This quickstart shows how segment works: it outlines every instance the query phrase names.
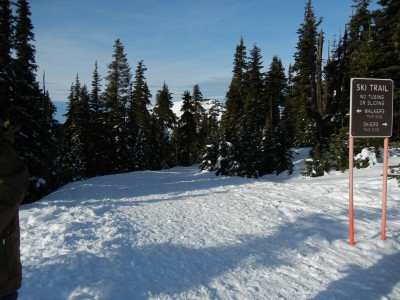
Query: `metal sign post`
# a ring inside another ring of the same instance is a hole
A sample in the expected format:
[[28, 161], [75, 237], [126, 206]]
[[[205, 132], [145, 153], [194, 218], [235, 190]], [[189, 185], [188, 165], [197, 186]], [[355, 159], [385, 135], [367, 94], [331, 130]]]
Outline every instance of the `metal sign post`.
[[388, 152], [389, 140], [389, 138], [385, 138], [384, 143], [384, 162], [383, 179], [383, 183], [382, 204], [382, 214], [381, 235], [381, 240], [385, 240], [386, 238], [386, 212], [387, 192], [387, 179], [388, 159], [389, 150]]
[[354, 140], [352, 136], [350, 136], [349, 139], [349, 239], [350, 245], [354, 245], [354, 219], [353, 200], [353, 170], [354, 144]]
[[351, 80], [350, 103], [350, 126], [349, 149], [349, 236], [350, 244], [354, 246], [354, 223], [353, 200], [353, 158], [354, 138], [384, 138], [384, 157], [382, 207], [382, 216], [381, 239], [385, 241], [386, 222], [387, 177], [388, 159], [388, 150], [389, 138], [392, 134], [393, 108], [393, 81], [389, 79], [352, 78]]

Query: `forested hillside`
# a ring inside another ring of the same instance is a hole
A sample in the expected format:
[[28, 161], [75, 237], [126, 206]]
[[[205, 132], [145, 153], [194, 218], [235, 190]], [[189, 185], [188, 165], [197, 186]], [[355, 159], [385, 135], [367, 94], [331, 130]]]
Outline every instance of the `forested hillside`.
[[[340, 24], [346, 29], [337, 38], [325, 37], [323, 18], [315, 15], [311, 0], [305, 1], [304, 18], [297, 31], [298, 39], [292, 63], [286, 71], [278, 54], [264, 67], [260, 48], [255, 45], [247, 48], [244, 37], [238, 37], [239, 42], [233, 53], [232, 79], [226, 94], [224, 111], [221, 119], [216, 113], [206, 113], [203, 106], [204, 100], [199, 85], [193, 81], [193, 89], [182, 91], [182, 95], [172, 95], [168, 89], [168, 77], [155, 95], [151, 95], [146, 78], [147, 69], [144, 61], [139, 61], [134, 68], [129, 64], [122, 40], [116, 38], [106, 74], [100, 74], [94, 53], [92, 83], [81, 83], [78, 73], [71, 86], [65, 124], [58, 124], [54, 118], [55, 109], [45, 85], [46, 80], [43, 75], [43, 86], [39, 86], [36, 73], [34, 27], [31, 21], [30, 7], [27, 0], [2, 0], [0, 10], [0, 94], [2, 103], [9, 107], [16, 133], [16, 147], [28, 165], [31, 173], [31, 186], [25, 202], [34, 201], [63, 184], [89, 177], [142, 170], [156, 170], [178, 166], [200, 164], [201, 168], [220, 174], [253, 177], [292, 171], [292, 148], [311, 147], [304, 175], [319, 176], [330, 170], [347, 170], [350, 83], [351, 77], [392, 79], [394, 83], [394, 124], [392, 141], [399, 141], [400, 51], [400, 2], [393, 0], [379, 0], [376, 11], [369, 8], [370, 0], [354, 0], [353, 11], [347, 24]], [[382, 143], [379, 139], [358, 139], [355, 147], [375, 146], [376, 151]], [[173, 101], [182, 101], [182, 110], [179, 117], [172, 111]]]

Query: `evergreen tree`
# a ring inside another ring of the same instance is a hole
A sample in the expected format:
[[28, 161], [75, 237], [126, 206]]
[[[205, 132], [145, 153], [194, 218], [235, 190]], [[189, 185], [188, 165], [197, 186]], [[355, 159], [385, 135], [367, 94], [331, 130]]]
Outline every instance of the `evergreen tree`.
[[129, 90], [131, 82], [131, 76], [130, 67], [125, 53], [124, 52], [124, 46], [118, 38], [114, 44], [113, 61], [108, 66], [108, 74], [105, 78], [107, 82], [103, 97], [107, 109], [109, 109], [113, 118], [114, 123], [118, 124], [121, 120], [125, 120], [127, 103], [129, 98]]
[[293, 171], [293, 162], [292, 164], [293, 153], [292, 149], [293, 145], [287, 125], [290, 121], [286, 114], [286, 108], [282, 110], [281, 118], [278, 123], [274, 130], [274, 134], [275, 140], [273, 148], [274, 156], [274, 173], [279, 174], [287, 170], [290, 175]]
[[248, 73], [248, 85], [244, 108], [244, 116], [241, 134], [241, 143], [239, 147], [239, 156], [241, 175], [247, 177], [258, 177], [262, 168], [261, 153], [261, 143], [263, 135], [263, 130], [266, 119], [268, 106], [265, 96], [264, 82], [263, 73], [261, 72], [262, 66], [260, 49], [255, 44], [252, 50], [251, 49]]
[[215, 103], [210, 109], [208, 113], [205, 113], [201, 122], [201, 135], [205, 137], [205, 141], [201, 153], [201, 163], [200, 168], [203, 170], [213, 171], [217, 162], [219, 154], [218, 151], [221, 138], [221, 132], [220, 123], [218, 119], [218, 114]]
[[350, 75], [352, 77], [371, 77], [371, 60], [372, 56], [370, 35], [371, 33], [371, 15], [368, 8], [370, 0], [353, 0], [355, 12], [351, 18], [349, 26], [349, 53]]
[[[373, 56], [372, 51], [372, 36], [373, 32], [372, 23], [372, 16], [369, 9], [370, 0], [353, 0], [354, 4], [353, 7], [355, 11], [351, 17], [348, 29], [349, 33], [348, 51], [349, 65], [349, 76], [348, 85], [350, 85], [350, 79], [356, 77], [365, 77], [369, 78], [372, 77], [372, 60]], [[355, 139], [355, 146], [362, 148], [372, 146], [381, 147], [382, 142], [376, 139]]]
[[156, 137], [155, 138], [155, 144], [158, 149], [156, 149], [154, 154], [157, 158], [159, 164], [158, 168], [167, 168], [172, 167], [175, 163], [175, 159], [174, 154], [175, 154], [172, 137], [175, 126], [176, 126], [177, 118], [175, 114], [172, 110], [173, 104], [172, 99], [172, 95], [169, 91], [168, 87], [164, 81], [162, 89], [157, 92], [156, 97], [156, 102], [155, 106], [153, 110], [153, 117]]
[[194, 108], [194, 121], [196, 125], [195, 148], [194, 158], [196, 163], [200, 162], [202, 152], [205, 146], [207, 137], [207, 125], [208, 119], [205, 113], [205, 109], [204, 109], [202, 104], [204, 100], [202, 93], [198, 84], [193, 87], [192, 99]]
[[154, 159], [153, 152], [154, 151], [153, 144], [152, 122], [150, 114], [147, 107], [150, 103], [150, 99], [152, 96], [149, 90], [144, 73], [147, 69], [142, 61], [140, 61], [137, 66], [135, 74], [135, 80], [133, 84], [133, 89], [130, 102], [129, 115], [132, 128], [134, 129], [131, 135], [135, 135], [134, 139], [130, 140], [134, 142], [132, 150], [135, 156], [134, 159], [134, 168], [137, 168], [141, 170], [150, 169], [157, 169], [157, 163]]
[[179, 165], [184, 166], [189, 166], [195, 163], [195, 146], [196, 126], [194, 112], [195, 114], [195, 109], [193, 104], [192, 97], [189, 91], [185, 91], [182, 98], [183, 104], [181, 110], [183, 113], [178, 123], [176, 142], [177, 140], [177, 161]]
[[66, 120], [64, 124], [64, 131], [63, 156], [61, 160], [62, 161], [63, 177], [64, 183], [80, 180], [86, 177], [87, 158], [85, 154], [85, 141], [86, 137], [84, 131], [84, 126], [88, 116], [85, 112], [88, 107], [85, 102], [86, 98], [85, 91], [82, 87], [78, 75], [76, 77], [75, 84], [71, 85], [70, 93], [68, 99], [69, 100], [66, 115]]
[[205, 112], [205, 110], [202, 105], [203, 100], [204, 101], [202, 93], [198, 84], [195, 84], [193, 88], [192, 99], [193, 104], [194, 108], [194, 115], [196, 124], [199, 124]]
[[239, 133], [241, 129], [242, 120], [244, 116], [244, 103], [246, 98], [248, 82], [247, 81], [247, 73], [248, 67], [246, 49], [243, 39], [241, 37], [239, 45], [237, 45], [234, 57], [234, 63], [232, 79], [227, 94], [226, 92], [225, 110], [221, 121], [226, 141], [232, 144], [232, 148], [239, 148], [240, 138]]
[[381, 0], [377, 2], [381, 7], [381, 9], [375, 11], [373, 15], [374, 17], [375, 28], [373, 37], [371, 43], [371, 53], [373, 57], [371, 60], [372, 63], [371, 68], [372, 76], [376, 78], [381, 78], [392, 79], [394, 84], [394, 114], [393, 135], [392, 139], [399, 140], [400, 126], [399, 102], [400, 100], [400, 5], [399, 1], [393, 0]]
[[235, 160], [235, 153], [232, 144], [224, 140], [223, 139], [220, 143], [218, 150], [219, 155], [216, 163], [214, 168], [216, 169], [216, 175], [226, 175], [235, 176], [239, 175], [240, 171], [240, 164], [239, 162]]
[[59, 125], [58, 123], [54, 118], [54, 116], [57, 110], [56, 106], [55, 106], [50, 97], [49, 91], [45, 89], [46, 84], [45, 73], [43, 73], [43, 97], [42, 108], [46, 123], [51, 124], [56, 127], [60, 126]]
[[82, 156], [81, 163], [81, 167], [83, 170], [82, 178], [87, 178], [93, 175], [88, 172], [91, 161], [93, 157], [93, 151], [92, 142], [90, 128], [90, 122], [87, 117], [91, 115], [89, 102], [90, 100], [90, 95], [87, 87], [84, 83], [80, 90], [77, 90], [77, 106], [75, 123], [76, 125], [76, 131], [74, 137], [79, 144], [78, 147], [80, 150]]
[[12, 13], [11, 4], [9, 0], [5, 0], [0, 2], [0, 98], [4, 106], [8, 107], [13, 97], [12, 92], [15, 89], [11, 88], [15, 78], [13, 71], [13, 60], [11, 56], [13, 35], [13, 18]]
[[286, 117], [285, 99], [287, 88], [287, 82], [282, 62], [277, 56], [274, 56], [266, 77], [266, 98], [268, 101], [268, 114], [263, 132], [262, 147], [262, 157], [263, 161], [262, 166], [262, 174], [275, 172], [279, 174], [284, 171], [292, 169], [291, 155], [292, 155], [291, 147], [293, 146], [290, 136], [286, 127], [289, 121]]
[[14, 79], [12, 84], [13, 96], [11, 100], [10, 113], [17, 131], [15, 146], [29, 167], [31, 184], [27, 194], [27, 201], [33, 201], [54, 189], [58, 184], [54, 175], [55, 163], [55, 156], [57, 152], [58, 143], [55, 130], [55, 121], [53, 117], [46, 109], [50, 107], [48, 102], [45, 108], [44, 101], [51, 101], [40, 89], [36, 80], [36, 72], [37, 66], [35, 60], [35, 53], [33, 27], [30, 18], [30, 8], [27, 0], [17, 0], [16, 4], [15, 30], [13, 38], [15, 55], [13, 62]]
[[287, 80], [285, 75], [285, 71], [283, 67], [282, 62], [277, 56], [274, 56], [270, 65], [270, 67], [266, 77], [266, 91], [268, 102], [268, 121], [272, 127], [276, 126], [281, 118], [281, 110], [284, 106], [286, 93], [287, 89]]
[[[343, 36], [340, 36], [338, 42], [334, 41], [332, 52], [332, 56], [329, 55], [325, 69], [325, 83], [328, 108], [329, 119], [330, 131], [330, 141], [328, 149], [324, 150], [330, 152], [327, 156], [330, 161], [330, 167], [336, 170], [345, 170], [348, 166], [348, 142], [349, 122], [350, 96], [350, 65], [351, 47], [349, 47], [349, 26], [347, 25]], [[308, 171], [312, 172], [314, 160], [310, 160], [311, 164]]]
[[330, 158], [331, 163], [331, 167], [335, 170], [343, 172], [348, 169], [349, 163], [348, 155], [349, 153], [349, 146], [348, 142], [349, 138], [349, 129], [347, 126], [339, 129], [336, 133], [332, 134], [331, 139], [330, 149], [331, 160]]
[[294, 93], [293, 92], [293, 81], [294, 73], [292, 65], [290, 64], [288, 68], [287, 77], [287, 89], [285, 98], [284, 102], [285, 112], [286, 119], [291, 120], [285, 124], [285, 126], [287, 133], [287, 138], [292, 142], [293, 146], [296, 146], [295, 141], [295, 128], [293, 120], [295, 117], [295, 108], [294, 104], [295, 104], [291, 97]]
[[98, 66], [96, 61], [93, 73], [91, 87], [92, 87], [88, 103], [89, 115], [87, 122], [88, 139], [90, 142], [88, 145], [88, 152], [92, 154], [88, 158], [86, 172], [87, 177], [91, 177], [104, 175], [110, 172], [111, 166], [108, 166], [108, 157], [112, 155], [106, 151], [110, 148], [110, 131], [106, 124], [104, 103], [101, 98], [101, 78], [98, 72]]
[[358, 4], [353, 6], [356, 10], [351, 18], [350, 23], [346, 25], [343, 36], [339, 36], [338, 41], [333, 43], [332, 56], [329, 56], [325, 70], [325, 81], [328, 88], [326, 93], [327, 97], [331, 96], [331, 101], [328, 101], [328, 109], [330, 114], [334, 116], [331, 122], [334, 129], [331, 133], [335, 133], [342, 128], [348, 126], [349, 119], [348, 114], [350, 107], [350, 81], [352, 76], [362, 77], [369, 76], [367, 71], [370, 67], [367, 65], [365, 49], [369, 47], [364, 45], [369, 41], [370, 24], [371, 22], [367, 8], [369, 1], [359, 0], [353, 1]]
[[[59, 167], [59, 157], [61, 149], [60, 145], [62, 137], [62, 127], [60, 123], [55, 119], [55, 114], [57, 111], [57, 109], [50, 97], [49, 91], [45, 87], [45, 76], [43, 76], [43, 99], [41, 107], [41, 111], [43, 112], [44, 122], [47, 126], [50, 144], [49, 154], [46, 158], [47, 168], [47, 172], [48, 171], [46, 180], [47, 180], [46, 190], [43, 191], [43, 193], [38, 193], [37, 197], [40, 197], [54, 190], [59, 187], [62, 183], [59, 179], [58, 174], [63, 171]], [[39, 198], [32, 198], [31, 201], [35, 201]]]
[[324, 172], [329, 172], [331, 165], [330, 167], [329, 153], [323, 148], [321, 144], [317, 143], [312, 149], [309, 153], [306, 162], [306, 168], [303, 172], [303, 176], [304, 175], [312, 177], [317, 177], [322, 176], [326, 173]]
[[300, 147], [315, 145], [315, 143], [323, 138], [322, 129], [321, 118], [317, 110], [316, 79], [316, 63], [318, 27], [322, 21], [316, 21], [315, 15], [312, 5], [311, 0], [307, 0], [303, 23], [298, 31], [299, 39], [296, 47], [297, 51], [294, 55], [295, 62], [293, 66], [293, 70], [296, 74], [293, 78], [293, 85], [290, 97], [292, 111], [292, 115], [294, 126], [294, 130], [295, 146]]
[[36, 83], [36, 74], [37, 66], [35, 62], [35, 49], [33, 45], [34, 39], [33, 26], [29, 16], [31, 16], [29, 4], [26, 0], [17, 0], [16, 5], [16, 14], [17, 12], [15, 31], [14, 42], [14, 47], [16, 55], [16, 68], [18, 71], [18, 79], [27, 82]]
[[94, 157], [97, 156], [96, 151], [93, 147], [92, 116], [90, 104], [90, 94], [86, 85], [82, 85], [77, 74], [75, 82], [71, 87], [66, 116], [66, 121], [64, 125], [64, 139], [61, 163], [63, 171], [63, 179], [64, 183], [83, 179], [96, 175], [96, 170], [93, 164]]
[[200, 170], [213, 171], [215, 168], [215, 166], [217, 162], [218, 156], [218, 149], [215, 144], [206, 144], [204, 152], [203, 150], [203, 155], [201, 158]]
[[337, 121], [336, 128], [340, 128], [344, 126], [348, 126], [348, 114], [350, 107], [350, 68], [349, 59], [350, 55], [349, 46], [348, 30], [346, 30], [342, 38], [340, 38], [339, 42], [336, 48], [333, 49], [332, 62], [326, 66], [332, 68], [332, 80], [329, 85], [332, 86], [333, 100], [333, 112]]
[[105, 79], [107, 81], [105, 89], [102, 95], [106, 110], [107, 125], [111, 131], [109, 149], [106, 151], [111, 155], [108, 162], [112, 167], [112, 172], [127, 172], [131, 167], [131, 150], [129, 147], [129, 135], [127, 125], [127, 104], [130, 96], [131, 78], [132, 77], [129, 64], [121, 42], [118, 38], [114, 44], [113, 60], [108, 66], [108, 74]]

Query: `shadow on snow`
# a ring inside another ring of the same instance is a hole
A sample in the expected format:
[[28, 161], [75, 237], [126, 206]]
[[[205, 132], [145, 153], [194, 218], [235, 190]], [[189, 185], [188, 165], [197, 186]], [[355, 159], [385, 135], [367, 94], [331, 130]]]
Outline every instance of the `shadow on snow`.
[[348, 275], [341, 279], [332, 283], [322, 292], [317, 295], [313, 300], [332, 299], [358, 299], [369, 300], [382, 299], [391, 292], [396, 284], [400, 282], [400, 252], [384, 257], [371, 267], [365, 269], [353, 264], [347, 271]]
[[[151, 296], [179, 294], [194, 288], [205, 287], [208, 293], [216, 293], [210, 283], [216, 278], [243, 266], [251, 268], [289, 266], [295, 260], [293, 252], [299, 252], [305, 256], [319, 251], [319, 248], [304, 244], [309, 237], [328, 239], [331, 242], [342, 237], [342, 233], [346, 231], [345, 225], [319, 214], [298, 218], [295, 222], [282, 225], [274, 235], [264, 237], [244, 235], [238, 237], [239, 242], [233, 245], [195, 249], [170, 243], [137, 247], [133, 246], [128, 239], [122, 239], [115, 243], [115, 249], [105, 251], [104, 255], [100, 257], [87, 252], [78, 252], [59, 257], [53, 263], [50, 257], [48, 263], [35, 266], [25, 266], [24, 271], [26, 278], [26, 289], [30, 291], [29, 295], [20, 294], [27, 299], [37, 299], [46, 294], [46, 288], [50, 287], [52, 291], [56, 290], [61, 299], [96, 299], [96, 295], [101, 299], [123, 299], [128, 295], [133, 299], [147, 299]], [[42, 277], [51, 282], [40, 282]], [[30, 278], [30, 274], [34, 274], [35, 278]], [[217, 295], [209, 295], [212, 299]]]

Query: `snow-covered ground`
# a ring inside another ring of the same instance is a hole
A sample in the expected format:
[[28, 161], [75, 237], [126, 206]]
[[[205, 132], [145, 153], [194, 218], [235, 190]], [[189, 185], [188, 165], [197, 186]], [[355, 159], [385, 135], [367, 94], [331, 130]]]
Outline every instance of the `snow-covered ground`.
[[[24, 281], [20, 294], [21, 300], [60, 299], [355, 299], [400, 299], [400, 197], [398, 183], [394, 179], [388, 181], [387, 224], [386, 240], [381, 242], [382, 163], [354, 172], [355, 246], [350, 246], [348, 239], [348, 173], [334, 173], [318, 178], [305, 178], [299, 175], [306, 154], [304, 150], [295, 155], [296, 170], [294, 175], [266, 176], [260, 179], [229, 178], [199, 171], [196, 167], [178, 168], [154, 172], [139, 172], [95, 178], [66, 185], [39, 202], [21, 207], [22, 254]], [[390, 164], [399, 163], [399, 157], [391, 157]]]

